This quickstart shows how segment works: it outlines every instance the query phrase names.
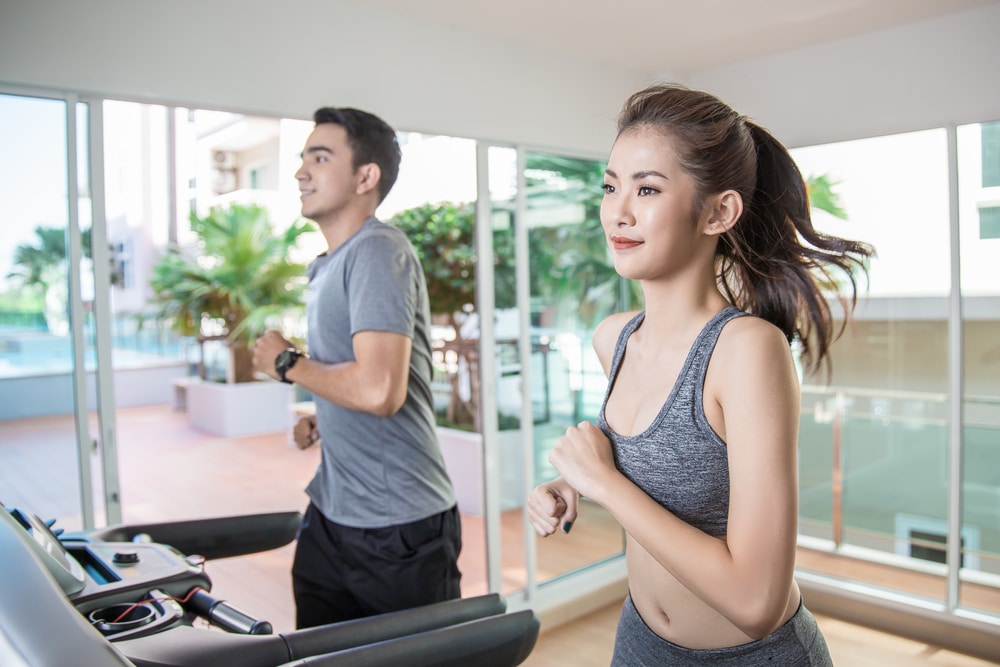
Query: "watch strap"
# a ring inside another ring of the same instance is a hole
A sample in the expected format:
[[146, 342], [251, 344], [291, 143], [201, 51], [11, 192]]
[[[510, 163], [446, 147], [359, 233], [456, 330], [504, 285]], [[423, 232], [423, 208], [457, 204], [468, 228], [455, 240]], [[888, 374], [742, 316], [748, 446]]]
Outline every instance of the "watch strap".
[[276, 371], [281, 381], [288, 384], [294, 383], [286, 377], [287, 371], [291, 369], [304, 354], [295, 348], [288, 348], [280, 352], [276, 360]]

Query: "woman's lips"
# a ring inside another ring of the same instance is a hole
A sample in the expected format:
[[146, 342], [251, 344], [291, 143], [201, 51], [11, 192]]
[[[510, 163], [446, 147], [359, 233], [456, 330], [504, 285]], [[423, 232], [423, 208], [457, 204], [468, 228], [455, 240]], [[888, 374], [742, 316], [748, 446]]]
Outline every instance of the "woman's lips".
[[612, 236], [611, 240], [613, 247], [617, 250], [624, 250], [637, 247], [642, 244], [642, 242], [625, 237], [616, 236]]

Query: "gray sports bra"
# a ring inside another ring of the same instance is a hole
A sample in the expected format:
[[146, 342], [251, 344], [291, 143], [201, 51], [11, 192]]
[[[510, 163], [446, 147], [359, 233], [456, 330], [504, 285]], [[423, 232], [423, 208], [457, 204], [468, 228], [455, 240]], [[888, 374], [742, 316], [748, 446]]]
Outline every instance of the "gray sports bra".
[[731, 320], [747, 314], [730, 305], [710, 319], [693, 344], [669, 396], [651, 425], [641, 434], [626, 437], [615, 433], [607, 424], [605, 410], [624, 356], [627, 340], [641, 326], [645, 312], [638, 313], [623, 329], [616, 344], [606, 393], [597, 424], [612, 442], [617, 467], [625, 476], [666, 509], [682, 520], [712, 536], [724, 536], [727, 532], [729, 493], [729, 473], [726, 445], [709, 425], [703, 408], [703, 388], [709, 361], [723, 327]]

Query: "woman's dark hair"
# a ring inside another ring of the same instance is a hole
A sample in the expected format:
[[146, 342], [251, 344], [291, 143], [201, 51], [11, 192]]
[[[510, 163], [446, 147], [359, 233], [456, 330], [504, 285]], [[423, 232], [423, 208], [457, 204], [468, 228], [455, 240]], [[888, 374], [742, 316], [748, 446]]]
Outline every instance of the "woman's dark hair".
[[313, 119], [316, 124], [331, 123], [342, 126], [346, 130], [348, 144], [351, 148], [353, 157], [352, 165], [355, 170], [365, 164], [375, 163], [380, 167], [381, 175], [378, 185], [379, 203], [383, 201], [397, 179], [401, 157], [401, 152], [395, 132], [384, 120], [370, 113], [352, 108], [322, 107], [315, 112]]
[[[683, 169], [694, 178], [696, 189], [693, 214], [700, 212], [709, 196], [731, 189], [741, 194], [744, 210], [736, 225], [720, 236], [716, 252], [717, 274], [720, 287], [731, 303], [776, 325], [790, 342], [799, 339], [803, 364], [812, 373], [829, 360], [830, 345], [835, 338], [833, 320], [824, 292], [833, 290], [845, 309], [845, 323], [856, 305], [857, 291], [854, 269], [867, 272], [866, 260], [875, 253], [870, 245], [822, 234], [813, 228], [807, 191], [802, 175], [785, 147], [765, 129], [749, 121], [713, 95], [673, 84], [656, 84], [634, 94], [626, 102], [618, 119], [618, 133], [647, 128], [670, 138]], [[841, 290], [836, 275], [845, 274], [850, 286], [849, 302]]]

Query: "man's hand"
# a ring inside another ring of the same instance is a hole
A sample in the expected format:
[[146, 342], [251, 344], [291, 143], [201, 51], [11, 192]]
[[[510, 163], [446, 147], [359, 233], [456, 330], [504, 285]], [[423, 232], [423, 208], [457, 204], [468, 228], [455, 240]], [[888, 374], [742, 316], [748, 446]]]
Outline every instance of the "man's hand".
[[315, 415], [308, 415], [300, 418], [293, 429], [293, 438], [296, 445], [301, 451], [319, 442], [320, 436]]
[[275, 370], [275, 361], [280, 352], [290, 347], [294, 347], [293, 343], [276, 330], [268, 330], [255, 341], [253, 348], [253, 364], [258, 371], [263, 372], [275, 379], [279, 379]]

